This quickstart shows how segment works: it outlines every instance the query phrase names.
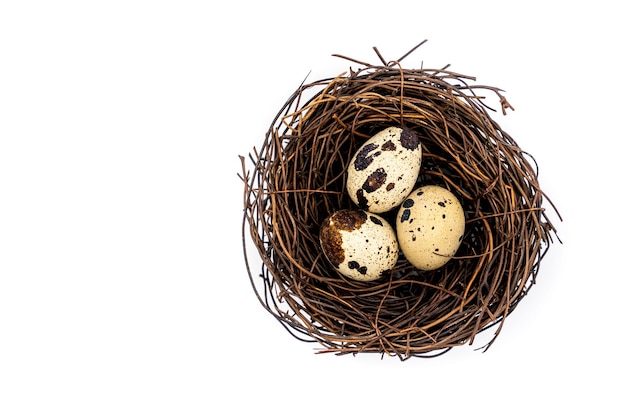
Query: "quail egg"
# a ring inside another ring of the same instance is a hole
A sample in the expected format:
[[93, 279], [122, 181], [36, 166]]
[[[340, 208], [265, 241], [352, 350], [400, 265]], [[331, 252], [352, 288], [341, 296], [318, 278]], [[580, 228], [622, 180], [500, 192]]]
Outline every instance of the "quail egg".
[[422, 158], [422, 149], [421, 142], [417, 134], [411, 129], [395, 127], [388, 127], [377, 133], [361, 145], [350, 161], [347, 171], [347, 181], [346, 186], [348, 194], [354, 203], [360, 208], [373, 213], [382, 213], [390, 210], [398, 206], [414, 188], [420, 170]]
[[420, 270], [434, 270], [443, 266], [454, 256], [462, 241], [465, 229], [465, 221], [464, 210], [460, 202], [454, 194], [445, 188], [433, 185], [427, 185], [418, 188], [409, 194], [398, 210], [396, 221], [396, 233], [400, 249], [408, 261]]
[[370, 281], [378, 279], [395, 266], [398, 259], [399, 249], [395, 233], [390, 223], [378, 215], [362, 210], [343, 209], [332, 214], [323, 221], [320, 228], [320, 242], [324, 255], [339, 273], [351, 279], [362, 281]]

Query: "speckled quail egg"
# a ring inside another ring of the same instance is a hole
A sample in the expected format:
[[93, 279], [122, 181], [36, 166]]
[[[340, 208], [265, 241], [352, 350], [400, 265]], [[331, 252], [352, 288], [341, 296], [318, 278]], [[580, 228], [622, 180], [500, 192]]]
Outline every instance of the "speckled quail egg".
[[406, 128], [389, 127], [379, 132], [363, 143], [352, 158], [347, 170], [347, 179], [346, 188], [351, 199], [360, 208], [373, 213], [382, 213], [397, 207], [413, 189], [420, 170], [422, 158], [422, 148], [420, 139], [414, 131]]
[[349, 278], [361, 281], [370, 281], [378, 279], [386, 272], [393, 268], [397, 261], [399, 254], [399, 248], [395, 233], [391, 224], [381, 217], [363, 210], [342, 209], [332, 214], [324, 220], [320, 228], [320, 243], [325, 256], [338, 272]]
[[433, 185], [427, 185], [418, 188], [409, 194], [402, 204], [398, 211], [396, 219], [396, 230], [399, 246], [406, 259], [419, 270], [434, 270], [444, 265], [454, 256], [462, 241], [465, 229], [465, 220], [463, 207], [455, 195], [445, 188]]

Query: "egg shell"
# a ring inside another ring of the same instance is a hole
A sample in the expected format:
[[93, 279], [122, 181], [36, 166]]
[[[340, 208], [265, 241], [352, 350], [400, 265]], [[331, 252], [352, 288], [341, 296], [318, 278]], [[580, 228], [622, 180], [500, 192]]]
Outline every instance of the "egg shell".
[[377, 133], [364, 143], [360, 147], [352, 158], [347, 170], [347, 178], [346, 189], [351, 199], [360, 208], [373, 213], [381, 213], [386, 212], [398, 206], [414, 188], [420, 170], [422, 158], [422, 147], [420, 139], [414, 131], [406, 128], [389, 127]]
[[465, 232], [465, 219], [463, 207], [455, 195], [443, 187], [432, 185], [427, 185], [418, 188], [409, 194], [398, 210], [396, 221], [396, 230], [399, 246], [406, 259], [419, 270], [434, 270], [443, 266], [453, 257], [460, 246]]
[[393, 268], [399, 258], [399, 249], [396, 237], [392, 225], [380, 216], [361, 210], [346, 209], [335, 212], [323, 221], [320, 228], [320, 243], [325, 256], [338, 272], [349, 278], [361, 281], [370, 281], [378, 279], [386, 272]]

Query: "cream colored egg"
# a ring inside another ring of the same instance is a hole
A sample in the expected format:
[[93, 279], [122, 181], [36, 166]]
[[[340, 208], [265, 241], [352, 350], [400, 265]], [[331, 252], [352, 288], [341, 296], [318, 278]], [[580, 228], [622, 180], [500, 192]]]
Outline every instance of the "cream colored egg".
[[396, 230], [399, 246], [407, 260], [417, 268], [423, 270], [434, 270], [444, 265], [454, 256], [462, 241], [465, 229], [465, 220], [463, 207], [455, 195], [445, 188], [433, 185], [426, 185], [411, 192], [399, 208], [396, 220]]
[[397, 207], [413, 189], [420, 170], [422, 158], [422, 149], [421, 142], [416, 133], [410, 129], [394, 127], [389, 127], [379, 132], [364, 143], [357, 151], [351, 160], [347, 170], [347, 191], [353, 202], [363, 209], [373, 213], [382, 213]]
[[349, 210], [345, 209], [334, 213], [324, 220], [320, 228], [320, 242], [323, 252], [328, 260], [338, 272], [349, 278], [362, 281], [371, 281], [379, 278], [386, 272], [393, 268], [397, 261], [399, 254], [399, 248], [393, 227], [386, 220], [379, 216], [362, 210]]

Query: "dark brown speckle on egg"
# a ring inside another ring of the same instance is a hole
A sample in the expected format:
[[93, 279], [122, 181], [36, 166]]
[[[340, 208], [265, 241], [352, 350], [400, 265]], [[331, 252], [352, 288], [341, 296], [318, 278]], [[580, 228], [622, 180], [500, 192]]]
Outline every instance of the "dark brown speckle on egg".
[[410, 218], [411, 212], [409, 209], [404, 209], [401, 216], [401, 222], [405, 222], [406, 221]]
[[336, 267], [344, 261], [345, 255], [342, 245], [343, 244], [341, 235], [336, 227], [332, 225], [328, 217], [322, 224], [320, 230], [320, 242], [324, 253], [329, 262]]
[[368, 199], [366, 198], [364, 194], [364, 190], [362, 188], [357, 190], [356, 194], [358, 203], [358, 206], [362, 208], [367, 209], [369, 205]]
[[419, 147], [420, 143], [419, 137], [417, 135], [414, 131], [406, 128], [402, 130], [400, 138], [400, 142], [405, 149], [413, 150]]
[[386, 171], [382, 168], [378, 168], [368, 176], [367, 180], [363, 184], [362, 189], [369, 193], [371, 193], [379, 188], [385, 183], [387, 176]]
[[395, 144], [390, 140], [388, 141], [387, 141], [382, 145], [381, 150], [386, 151], [394, 151], [396, 148]]
[[348, 268], [353, 269], [358, 269], [360, 266], [358, 262], [353, 260], [348, 262]]
[[366, 169], [373, 161], [373, 156], [369, 154], [378, 148], [378, 144], [365, 144], [359, 151], [355, 157], [354, 164], [355, 170], [360, 171]]
[[340, 231], [351, 231], [359, 229], [363, 223], [367, 221], [367, 214], [361, 210], [341, 210], [336, 212], [324, 220], [320, 227], [320, 241], [323, 251], [330, 263], [336, 267], [345, 260], [345, 253], [343, 247], [343, 242]]
[[346, 231], [350, 231], [355, 230], [360, 228], [363, 223], [367, 221], [367, 213], [362, 210], [340, 210], [334, 214], [331, 218], [332, 222], [338, 229]]
[[352, 270], [356, 270], [358, 272], [363, 275], [367, 274], [367, 268], [366, 266], [362, 266], [356, 261], [353, 260], [348, 263], [348, 268]]

